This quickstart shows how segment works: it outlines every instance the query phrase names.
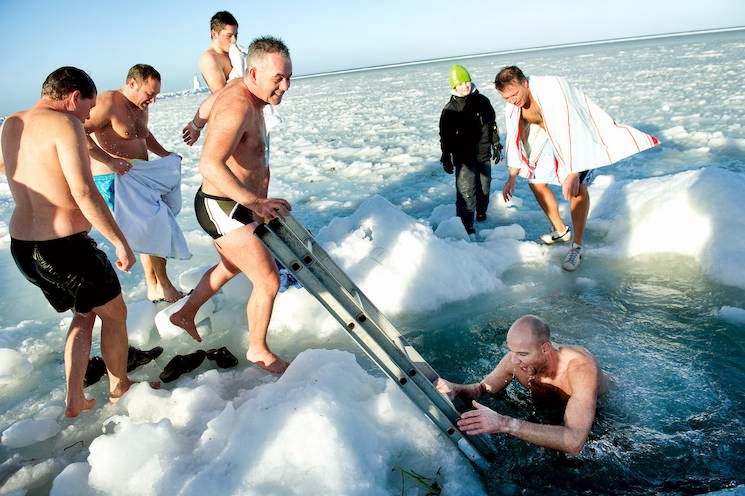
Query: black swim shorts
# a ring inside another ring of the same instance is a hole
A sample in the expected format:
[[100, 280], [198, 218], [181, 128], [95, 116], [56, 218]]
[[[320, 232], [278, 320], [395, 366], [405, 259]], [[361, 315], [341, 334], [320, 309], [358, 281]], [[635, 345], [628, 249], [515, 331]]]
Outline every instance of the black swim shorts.
[[195, 213], [199, 224], [207, 234], [208, 233], [214, 240], [234, 230], [254, 222], [253, 212], [249, 209], [231, 199], [227, 198], [214, 196], [203, 193], [200, 187], [196, 194], [194, 202]]
[[121, 287], [116, 273], [105, 253], [97, 248], [97, 243], [84, 232], [57, 239], [42, 241], [30, 241], [11, 239], [11, 253], [16, 264], [26, 279], [41, 289], [50, 304], [60, 313], [72, 308], [76, 312], [85, 313], [108, 302], [121, 293]]

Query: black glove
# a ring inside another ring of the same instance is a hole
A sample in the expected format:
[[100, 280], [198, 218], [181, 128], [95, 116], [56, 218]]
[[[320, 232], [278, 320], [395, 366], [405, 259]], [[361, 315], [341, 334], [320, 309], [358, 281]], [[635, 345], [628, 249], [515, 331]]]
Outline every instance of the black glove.
[[454, 172], [454, 167], [452, 161], [451, 155], [449, 153], [447, 154], [443, 154], [441, 161], [442, 161], [443, 170], [448, 174], [453, 174]]
[[498, 143], [498, 144], [494, 146], [493, 155], [494, 162], [495, 164], [499, 163], [502, 158], [502, 148], [501, 144]]

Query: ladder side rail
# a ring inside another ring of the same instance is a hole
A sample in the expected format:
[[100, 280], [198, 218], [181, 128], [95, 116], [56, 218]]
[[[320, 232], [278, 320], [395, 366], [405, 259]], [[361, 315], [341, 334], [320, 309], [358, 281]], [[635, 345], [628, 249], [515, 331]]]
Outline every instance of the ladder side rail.
[[[272, 220], [269, 224], [270, 229], [289, 245], [293, 246], [293, 250], [297, 253], [305, 253], [302, 258], [313, 257], [317, 263], [325, 267], [326, 269], [336, 281], [337, 285], [343, 288], [353, 297], [357, 297], [361, 303], [360, 308], [373, 320], [377, 322], [379, 326], [400, 349], [404, 350], [408, 344], [399, 331], [337, 264], [302, 225], [290, 215], [285, 217], [284, 221], [277, 219]], [[310, 260], [304, 260], [305, 265], [309, 265]], [[291, 271], [292, 267], [285, 267]]]

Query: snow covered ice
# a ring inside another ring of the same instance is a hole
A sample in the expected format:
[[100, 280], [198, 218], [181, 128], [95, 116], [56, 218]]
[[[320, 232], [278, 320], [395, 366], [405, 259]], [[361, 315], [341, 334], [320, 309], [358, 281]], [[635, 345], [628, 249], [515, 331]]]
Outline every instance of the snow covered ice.
[[[742, 360], [745, 347], [745, 206], [741, 199], [745, 186], [743, 103], [745, 40], [740, 32], [702, 35], [459, 59], [496, 109], [501, 130], [501, 104], [491, 82], [500, 67], [517, 63], [527, 74], [562, 75], [585, 91], [616, 120], [657, 136], [663, 145], [601, 170], [592, 185], [585, 258], [577, 273], [567, 274], [559, 268], [567, 246], [542, 246], [534, 242], [549, 226], [522, 179], [510, 204], [500, 198], [506, 170], [495, 165], [487, 222], [477, 224], [477, 242], [469, 241], [455, 215], [453, 178], [440, 169], [437, 120], [448, 95], [447, 73], [452, 61], [297, 79], [277, 109], [285, 122], [272, 133], [272, 195], [290, 200], [295, 216], [442, 376], [461, 382], [480, 380], [502, 355], [505, 329], [520, 315], [534, 312], [549, 321], [557, 341], [585, 345], [620, 386], [601, 402], [596, 428], [583, 453], [571, 460], [506, 436], [494, 436], [499, 458], [492, 473], [480, 474], [355, 346], [338, 324], [305, 290], [292, 288], [278, 296], [269, 333], [270, 347], [293, 362], [281, 378], [244, 364], [220, 371], [208, 362], [157, 391], [138, 384], [116, 406], [106, 402], [106, 379], [86, 390], [99, 404], [73, 421], [65, 418], [62, 349], [70, 314], [56, 314], [38, 291], [23, 279], [10, 258], [7, 225], [13, 207], [6, 181], [0, 181], [0, 292], [0, 494], [362, 495], [425, 494], [396, 467], [434, 478], [448, 495], [509, 494], [527, 492], [628, 494], [706, 492], [745, 484], [742, 473], [745, 427]], [[150, 321], [140, 266], [120, 277], [130, 312], [131, 342], [141, 348], [163, 345], [163, 356], [132, 374], [139, 380], [154, 380], [172, 356], [225, 345], [241, 360], [246, 350], [245, 303], [251, 284], [239, 277], [216, 297], [199, 328], [205, 342], [196, 344], [187, 334], [162, 335]], [[198, 163], [201, 141], [192, 149], [181, 143], [181, 130], [203, 98], [203, 94], [166, 95], [151, 107], [150, 129], [165, 147], [183, 156], [183, 208], [178, 217], [194, 257], [168, 263], [183, 288], [193, 287], [201, 269], [216, 262], [211, 240], [197, 225], [191, 200], [199, 184]], [[491, 406], [525, 416], [521, 392], [511, 389]], [[568, 221], [568, 205], [561, 201], [562, 215]]]

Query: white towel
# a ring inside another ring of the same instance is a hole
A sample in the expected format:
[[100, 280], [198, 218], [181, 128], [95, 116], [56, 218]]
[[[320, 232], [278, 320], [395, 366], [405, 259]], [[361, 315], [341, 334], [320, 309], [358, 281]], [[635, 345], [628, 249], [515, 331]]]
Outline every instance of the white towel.
[[231, 71], [228, 76], [228, 81], [234, 79], [243, 77], [245, 75], [247, 50], [234, 43], [230, 45], [228, 54], [232, 67]]
[[114, 203], [114, 217], [133, 250], [137, 252], [169, 258], [187, 259], [191, 257], [184, 235], [177, 223], [175, 217], [181, 209], [181, 158], [175, 153], [160, 159], [151, 161], [135, 161], [130, 171], [123, 175], [116, 175], [114, 181], [115, 198]]
[[506, 165], [511, 168], [521, 168], [520, 175], [536, 182], [545, 182], [551, 184], [561, 184], [568, 174], [606, 166], [639, 152], [658, 145], [659, 140], [632, 127], [618, 124], [604, 111], [580, 90], [568, 84], [564, 78], [550, 76], [546, 77], [530, 77], [529, 82], [531, 93], [541, 108], [547, 137], [551, 147], [541, 154], [535, 154], [536, 144], [532, 143], [534, 156], [529, 156], [522, 143], [520, 121], [520, 108], [508, 103], [505, 108], [506, 130]]

